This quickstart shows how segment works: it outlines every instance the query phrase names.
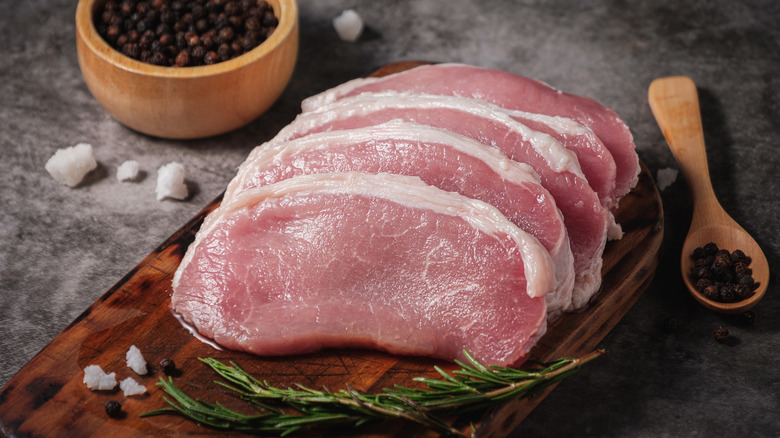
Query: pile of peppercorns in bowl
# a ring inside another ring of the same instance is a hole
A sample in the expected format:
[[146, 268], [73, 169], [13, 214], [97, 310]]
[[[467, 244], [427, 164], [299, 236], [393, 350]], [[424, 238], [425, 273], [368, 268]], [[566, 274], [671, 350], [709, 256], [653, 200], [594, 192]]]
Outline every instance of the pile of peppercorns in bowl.
[[230, 60], [255, 48], [273, 33], [279, 23], [272, 6], [267, 1], [246, 0], [107, 0], [94, 14], [94, 23], [100, 35], [114, 48], [126, 56], [153, 65], [183, 67], [209, 65]]
[[76, 37], [79, 65], [90, 92], [109, 114], [129, 128], [151, 136], [176, 139], [192, 139], [222, 134], [247, 124], [269, 109], [289, 83], [296, 64], [299, 40], [297, 0], [80, 0], [76, 9]]
[[690, 274], [696, 289], [706, 298], [713, 301], [725, 303], [734, 303], [752, 297], [759, 284], [754, 281], [750, 267], [751, 259], [742, 251], [738, 249], [731, 252], [724, 249], [719, 249], [715, 243], [709, 243], [701, 247], [696, 248], [692, 255], [694, 265]]

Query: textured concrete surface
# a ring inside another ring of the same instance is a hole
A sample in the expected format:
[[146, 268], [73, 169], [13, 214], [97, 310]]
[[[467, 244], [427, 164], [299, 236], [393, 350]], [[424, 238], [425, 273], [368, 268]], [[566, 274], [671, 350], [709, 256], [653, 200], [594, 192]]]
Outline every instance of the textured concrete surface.
[[[617, 110], [632, 129], [640, 156], [652, 171], [676, 166], [646, 103], [647, 86], [654, 77], [683, 74], [691, 76], [699, 86], [712, 181], [723, 206], [761, 243], [773, 267], [780, 266], [780, 184], [775, 174], [780, 162], [780, 30], [780, 3], [773, 1], [547, 1], [474, 0], [377, 2], [373, 1], [300, 0], [301, 48], [297, 70], [286, 93], [271, 111], [242, 129], [218, 137], [193, 141], [167, 141], [140, 135], [119, 125], [93, 100], [79, 72], [74, 41], [75, 0], [1, 0], [0, 37], [5, 49], [0, 59], [0, 381], [1, 386], [61, 330], [145, 256], [223, 190], [250, 149], [272, 135], [295, 116], [302, 98], [396, 60], [455, 61], [502, 69], [538, 78], [566, 91], [588, 95]], [[666, 220], [665, 252], [653, 285], [602, 344], [611, 354], [560, 385], [520, 427], [515, 436], [780, 436], [780, 297], [775, 273], [766, 297], [756, 309], [752, 326], [704, 310], [683, 291], [678, 264], [681, 242], [690, 219], [689, 197], [681, 178], [663, 192]], [[42, 168], [56, 149], [82, 142], [93, 143], [99, 168], [74, 190], [58, 184]], [[180, 161], [187, 167], [192, 196], [184, 202], [157, 202], [154, 197], [156, 168], [171, 161]], [[330, 19], [351, 6], [357, 9], [369, 27], [357, 43], [340, 42], [331, 26]], [[118, 183], [115, 178], [116, 167], [128, 158], [139, 161], [146, 176], [138, 183]], [[733, 342], [721, 345], [713, 339], [712, 330], [721, 324], [731, 330]], [[679, 330], [668, 334], [662, 326], [668, 316], [679, 318]]]

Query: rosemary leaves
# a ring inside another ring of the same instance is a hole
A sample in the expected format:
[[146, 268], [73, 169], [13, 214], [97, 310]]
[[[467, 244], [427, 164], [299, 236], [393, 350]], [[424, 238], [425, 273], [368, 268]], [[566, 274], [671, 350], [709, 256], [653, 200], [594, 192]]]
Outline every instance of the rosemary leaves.
[[202, 424], [221, 429], [251, 432], [275, 433], [283, 435], [311, 428], [350, 424], [356, 426], [375, 420], [395, 418], [413, 422], [448, 436], [469, 436], [445, 422], [442, 418], [496, 405], [515, 399], [527, 397], [573, 374], [584, 364], [603, 354], [604, 350], [597, 350], [579, 358], [563, 358], [544, 364], [533, 370], [525, 370], [503, 367], [486, 367], [464, 351], [468, 362], [455, 361], [462, 368], [449, 374], [436, 367], [442, 379], [414, 378], [426, 387], [422, 389], [397, 386], [377, 394], [368, 394], [349, 387], [335, 392], [301, 386], [281, 388], [255, 378], [234, 363], [227, 365], [209, 357], [200, 359], [225, 380], [215, 382], [233, 391], [255, 409], [252, 414], [245, 414], [228, 409], [221, 404], [192, 399], [175, 385], [172, 378], [162, 379], [157, 383], [170, 398], [164, 397], [169, 407], [142, 414], [142, 417], [166, 414], [178, 414]]

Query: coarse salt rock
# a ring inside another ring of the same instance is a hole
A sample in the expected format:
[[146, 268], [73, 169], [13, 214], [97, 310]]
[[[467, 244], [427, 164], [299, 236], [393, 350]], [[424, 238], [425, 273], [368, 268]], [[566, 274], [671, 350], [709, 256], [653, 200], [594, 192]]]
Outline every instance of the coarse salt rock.
[[85, 383], [89, 389], [94, 391], [99, 390], [112, 390], [117, 384], [115, 373], [113, 372], [109, 374], [105, 373], [99, 365], [89, 365], [84, 370], [84, 376], [83, 383]]
[[657, 175], [656, 182], [659, 190], [663, 190], [673, 183], [677, 178], [678, 174], [678, 170], [671, 168], [665, 168], [657, 170]]
[[119, 383], [120, 388], [123, 392], [123, 394], [127, 397], [134, 395], [138, 395], [146, 393], [146, 387], [140, 384], [131, 377], [127, 377]]
[[362, 33], [364, 25], [362, 19], [356, 11], [352, 9], [349, 9], [344, 11], [338, 16], [333, 19], [333, 25], [337, 33], [342, 40], [352, 42], [356, 41]]
[[73, 187], [82, 181], [85, 175], [97, 167], [97, 163], [94, 158], [91, 145], [87, 143], [80, 143], [73, 146], [62, 149], [58, 149], [45, 165], [47, 172], [57, 181], [68, 186]]
[[140, 375], [144, 375], [148, 372], [147, 367], [147, 363], [143, 357], [141, 351], [133, 344], [126, 353], [126, 358], [127, 366]]
[[156, 188], [156, 196], [158, 201], [168, 198], [183, 200], [188, 196], [187, 186], [184, 182], [185, 176], [185, 170], [182, 164], [176, 162], [172, 162], [164, 165], [158, 170], [158, 174]]
[[138, 162], [134, 160], [127, 160], [120, 165], [117, 169], [117, 175], [116, 173], [117, 180], [121, 182], [132, 181], [137, 179], [140, 171], [140, 166]]

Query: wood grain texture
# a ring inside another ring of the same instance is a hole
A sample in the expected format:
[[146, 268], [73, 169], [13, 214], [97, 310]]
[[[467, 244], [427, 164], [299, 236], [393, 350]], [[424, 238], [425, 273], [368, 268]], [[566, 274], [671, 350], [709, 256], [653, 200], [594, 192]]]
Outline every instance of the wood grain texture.
[[[377, 392], [396, 383], [413, 387], [412, 378], [417, 376], [438, 377], [431, 367], [438, 365], [447, 370], [453, 369], [452, 364], [428, 358], [402, 357], [369, 350], [329, 350], [313, 354], [273, 358], [258, 357], [239, 352], [217, 350], [194, 337], [178, 323], [169, 310], [172, 276], [205, 216], [220, 204], [217, 198], [127, 274], [77, 318], [7, 383], [0, 393], [0, 430], [4, 435], [16, 437], [71, 436], [87, 437], [122, 436], [136, 437], [181, 435], [190, 437], [219, 435], [224, 433], [200, 426], [175, 416], [161, 416], [141, 419], [137, 415], [164, 406], [162, 392], [153, 385], [162, 374], [156, 365], [163, 358], [172, 358], [180, 371], [175, 377], [179, 386], [192, 395], [210, 401], [223, 401], [230, 407], [241, 409], [244, 405], [212, 383], [216, 375], [196, 358], [209, 356], [225, 361], [234, 361], [259, 378], [283, 386], [295, 384], [336, 389], [348, 385], [359, 390]], [[621, 201], [616, 217], [626, 233], [622, 240], [608, 242], [604, 257], [602, 289], [582, 312], [564, 315], [550, 325], [547, 333], [532, 351], [531, 356], [544, 361], [563, 356], [581, 355], [592, 350], [625, 314], [647, 287], [655, 272], [663, 235], [663, 212], [660, 196], [649, 172], [643, 164], [638, 186]], [[514, 402], [475, 416], [450, 419], [456, 424], [466, 427], [470, 421], [476, 424], [480, 437], [503, 436], [516, 427], [544, 397], [546, 392], [528, 400]], [[126, 398], [118, 391], [91, 392], [82, 382], [84, 366], [97, 363], [108, 372], [116, 372], [118, 380], [131, 376], [147, 387], [148, 394]], [[398, 422], [385, 422], [357, 430], [336, 430], [338, 436], [383, 437], [398, 436], [423, 437], [436, 435], [415, 426]], [[146, 376], [137, 376], [125, 365], [125, 353], [132, 344], [138, 346], [154, 370]], [[114, 399], [122, 402], [124, 416], [116, 419], [108, 418], [104, 411], [105, 402]], [[421, 64], [411, 62], [387, 66], [375, 74], [385, 74]]]

